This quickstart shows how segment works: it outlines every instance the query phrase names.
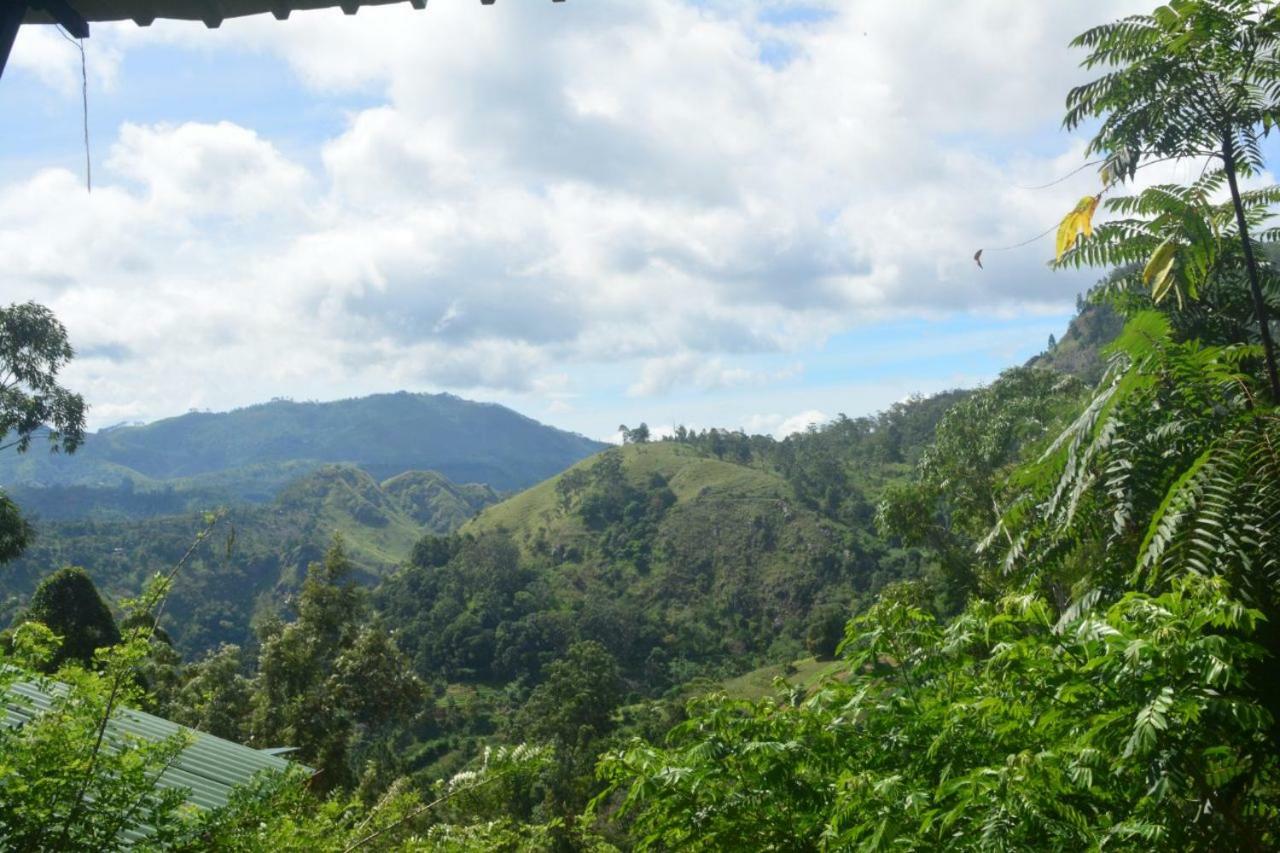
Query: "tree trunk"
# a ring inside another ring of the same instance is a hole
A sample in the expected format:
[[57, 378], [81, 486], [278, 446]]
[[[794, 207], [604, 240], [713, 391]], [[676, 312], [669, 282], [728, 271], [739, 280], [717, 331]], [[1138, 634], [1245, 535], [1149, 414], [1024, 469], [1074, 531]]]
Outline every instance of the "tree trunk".
[[1272, 401], [1280, 404], [1280, 376], [1277, 372], [1275, 348], [1270, 332], [1268, 312], [1261, 288], [1257, 263], [1253, 251], [1244, 210], [1237, 182], [1234, 140], [1230, 134], [1224, 134], [1222, 151], [1225, 170], [1231, 194], [1245, 257], [1251, 293], [1264, 351]]

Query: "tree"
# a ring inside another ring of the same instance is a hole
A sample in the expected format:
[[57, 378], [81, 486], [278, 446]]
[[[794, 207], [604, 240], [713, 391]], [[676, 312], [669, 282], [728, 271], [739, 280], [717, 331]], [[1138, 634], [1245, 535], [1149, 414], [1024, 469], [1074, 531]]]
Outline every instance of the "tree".
[[20, 621], [33, 621], [42, 623], [62, 640], [57, 651], [49, 663], [49, 671], [55, 670], [65, 661], [75, 661], [87, 666], [92, 662], [95, 650], [120, 643], [121, 635], [110, 610], [100, 596], [93, 582], [83, 568], [66, 566], [44, 579], [35, 590], [25, 615]]
[[16, 446], [20, 453], [28, 448], [35, 434], [42, 428], [48, 428], [48, 440], [52, 449], [71, 453], [83, 442], [86, 406], [81, 396], [70, 392], [57, 383], [57, 374], [74, 356], [65, 328], [48, 309], [33, 302], [0, 308], [0, 443], [0, 450]]
[[847, 609], [833, 606], [827, 606], [816, 610], [811, 617], [805, 640], [805, 648], [818, 660], [829, 660], [834, 659], [838, 647], [843, 637], [847, 613]]
[[650, 430], [646, 423], [642, 422], [639, 426], [633, 429], [628, 428], [625, 424], [619, 424], [619, 430], [624, 444], [640, 444], [647, 443], [650, 439]]
[[943, 582], [943, 598], [949, 611], [958, 609], [967, 595], [984, 587], [990, 594], [993, 580], [985, 578], [974, 556], [975, 545], [986, 536], [998, 519], [1005, 477], [1027, 448], [1056, 433], [1075, 413], [1084, 397], [1082, 384], [1074, 378], [1041, 368], [1021, 367], [1006, 370], [996, 381], [955, 404], [939, 421], [932, 441], [917, 464], [912, 482], [895, 484], [885, 489], [877, 509], [876, 524], [883, 534], [895, 537], [907, 546], [927, 548], [937, 559]]
[[1131, 592], [1112, 604], [1053, 618], [1051, 603], [1037, 595], [1013, 593], [995, 602], [976, 600], [948, 626], [920, 607], [918, 590], [892, 588], [847, 630], [847, 672], [810, 696], [793, 689], [763, 701], [732, 700], [716, 695], [690, 701], [690, 718], [673, 729], [659, 747], [637, 741], [603, 755], [599, 771], [610, 787], [595, 803], [620, 803], [640, 850], [1245, 850], [1276, 849], [1279, 761], [1266, 732], [1271, 720], [1250, 692], [1247, 672], [1262, 651], [1248, 639], [1260, 616], [1232, 599], [1224, 579], [1186, 575], [1160, 596]]
[[563, 809], [566, 805], [577, 808], [582, 806], [592, 786], [590, 772], [599, 751], [599, 739], [613, 728], [612, 715], [622, 698], [622, 684], [616, 660], [603, 645], [593, 640], [584, 640], [571, 645], [564, 657], [548, 665], [546, 680], [534, 690], [515, 721], [514, 728], [517, 736], [531, 742], [550, 744], [554, 748], [556, 761], [548, 782], [548, 798], [554, 808]]
[[245, 740], [247, 724], [250, 718], [253, 682], [244, 675], [244, 663], [240, 648], [233, 645], [222, 645], [203, 659], [187, 667], [184, 681], [169, 707], [164, 709], [164, 715], [175, 722], [237, 742]]
[[[1149, 15], [1136, 15], [1085, 31], [1072, 44], [1090, 50], [1084, 66], [1109, 69], [1100, 78], [1071, 90], [1064, 125], [1070, 130], [1093, 118], [1103, 119], [1086, 152], [1104, 155], [1104, 183], [1129, 180], [1143, 163], [1156, 159], [1206, 158], [1218, 161], [1227, 185], [1273, 401], [1280, 402], [1280, 384], [1260, 266], [1251, 235], [1248, 197], [1239, 190], [1238, 177], [1260, 173], [1264, 166], [1259, 140], [1280, 119], [1280, 18], [1274, 5], [1250, 0], [1174, 0]], [[1149, 256], [1148, 272], [1164, 277], [1192, 264], [1177, 261], [1178, 250], [1196, 245], [1172, 238]], [[1088, 233], [1088, 217], [1077, 221], [1068, 216], [1072, 241], [1077, 223]], [[1098, 199], [1081, 201], [1091, 214]]]
[[387, 725], [407, 718], [423, 700], [424, 689], [392, 638], [371, 616], [365, 596], [352, 580], [353, 569], [338, 538], [320, 563], [312, 563], [297, 602], [298, 619], [290, 623], [270, 622], [263, 629], [250, 726], [253, 741], [263, 746], [295, 746], [300, 758], [322, 771], [317, 784], [322, 789], [349, 787], [358, 779], [357, 760], [362, 749], [387, 732]]
[[33, 529], [27, 520], [23, 517], [19, 508], [7, 495], [0, 491], [0, 563], [6, 562], [19, 556], [26, 548], [34, 534]]
[[546, 681], [535, 690], [522, 712], [521, 732], [530, 740], [572, 745], [597, 736], [609, 728], [612, 711], [621, 700], [621, 683], [616, 661], [603, 645], [592, 639], [573, 644], [563, 658], [549, 664]]
[[[57, 383], [57, 375], [74, 355], [63, 326], [48, 309], [32, 302], [0, 308], [0, 451], [11, 448], [24, 453], [40, 428], [47, 428], [51, 450], [71, 453], [83, 442], [86, 406], [81, 396], [71, 393]], [[31, 540], [32, 529], [13, 502], [0, 489], [0, 564], [17, 557]]]
[[[1108, 204], [1124, 218], [1091, 228], [1098, 195], [1084, 199], [1061, 226], [1060, 262], [1120, 267], [1116, 287], [1103, 288], [1129, 319], [1096, 392], [1075, 404], [1066, 428], [1035, 438], [1057, 424], [1051, 394], [1022, 408], [981, 393], [949, 415], [918, 469], [919, 481], [883, 506], [893, 527], [952, 541], [957, 564], [982, 571], [985, 588], [948, 625], [922, 605], [923, 589], [906, 586], [890, 589], [845, 632], [848, 674], [810, 695], [791, 690], [767, 702], [698, 699], [660, 748], [638, 743], [605, 756], [600, 771], [616, 787], [596, 800], [613, 804], [621, 792], [642, 849], [1276, 849], [1280, 696], [1274, 675], [1280, 608], [1280, 435], [1273, 359], [1259, 281], [1274, 289], [1276, 272], [1257, 260], [1251, 240], [1280, 190], [1239, 191], [1234, 174], [1261, 170], [1255, 135], [1276, 119], [1276, 5], [1232, 0], [1178, 0], [1156, 11], [1088, 32], [1077, 42], [1094, 49], [1089, 62], [1113, 66], [1105, 77], [1073, 93], [1068, 124], [1103, 116], [1094, 151], [1105, 153], [1108, 185], [1155, 158], [1212, 156], [1223, 165], [1188, 186], [1158, 186]], [[1020, 443], [1038, 445], [1026, 462], [1007, 451]]]
[[[150, 827], [149, 842], [160, 849], [171, 843], [187, 821], [184, 790], [156, 785], [156, 780], [189, 743], [182, 732], [157, 742], [118, 733], [104, 746], [106, 723], [126, 703], [137, 706], [143, 694], [131, 672], [137, 659], [147, 653], [144, 637], [103, 650], [101, 673], [69, 664], [58, 670], [59, 688], [32, 672], [49, 670], [58, 646], [57, 638], [42, 623], [26, 622], [15, 631], [12, 654], [0, 648], [0, 697], [27, 719], [22, 725], [0, 724], [0, 844], [11, 850], [124, 850], [129, 844], [120, 831], [142, 825]], [[33, 683], [47, 695], [47, 703], [34, 704], [23, 693], [10, 690], [16, 682]]]

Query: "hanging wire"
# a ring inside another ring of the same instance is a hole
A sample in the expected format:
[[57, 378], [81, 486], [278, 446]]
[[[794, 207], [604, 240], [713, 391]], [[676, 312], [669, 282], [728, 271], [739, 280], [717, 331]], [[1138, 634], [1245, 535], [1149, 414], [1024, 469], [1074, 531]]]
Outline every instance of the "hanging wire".
[[1046, 189], [1055, 186], [1064, 182], [1090, 167], [1103, 162], [1102, 160], [1093, 160], [1087, 162], [1063, 176], [1047, 183], [1035, 186], [1014, 185], [1015, 188], [1023, 190], [1037, 190]]
[[86, 191], [91, 193], [92, 188], [91, 165], [91, 155], [88, 114], [87, 77], [87, 68], [86, 55], [82, 39], [75, 39], [59, 24], [56, 29], [64, 38], [79, 50], [81, 63], [82, 81], [82, 105], [83, 135], [85, 158], [85, 169]]
[[1009, 251], [1027, 246], [1047, 236], [1051, 233], [1058, 229], [1059, 225], [1055, 224], [1044, 231], [1037, 235], [1021, 242], [1007, 246], [985, 249], [983, 251], [992, 253]]
[[[1042, 239], [1058, 229], [1059, 225], [1055, 224], [1037, 235], [1018, 243], [1000, 247], [979, 249], [974, 256], [974, 260], [981, 269], [981, 259], [985, 253], [994, 253], [1010, 251], [1025, 247]], [[1045, 189], [1061, 183], [1078, 174], [1085, 169], [1098, 164], [1102, 160], [1092, 160], [1065, 175], [1055, 180], [1043, 185], [1031, 187], [1016, 186], [1020, 189], [1035, 190]], [[1157, 158], [1143, 162], [1138, 168], [1144, 168], [1165, 162], [1186, 159], [1176, 155]], [[1098, 195], [1100, 198], [1120, 183], [1120, 179], [1112, 178], [1106, 184]], [[1205, 169], [1212, 159], [1205, 162]]]

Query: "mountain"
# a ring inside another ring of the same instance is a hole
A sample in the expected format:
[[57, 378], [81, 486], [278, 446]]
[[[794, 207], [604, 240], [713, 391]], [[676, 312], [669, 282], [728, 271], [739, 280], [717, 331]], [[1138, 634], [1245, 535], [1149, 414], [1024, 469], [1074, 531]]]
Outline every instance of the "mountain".
[[802, 657], [810, 627], [830, 608], [845, 612], [851, 601], [918, 567], [865, 529], [851, 527], [807, 505], [784, 476], [764, 466], [720, 459], [688, 444], [668, 441], [629, 445], [604, 452], [531, 489], [485, 509], [453, 538], [421, 543], [410, 566], [384, 580], [375, 596], [381, 610], [424, 677], [478, 685], [531, 676], [573, 641], [589, 639], [602, 643], [646, 692], [674, 687], [696, 676], [731, 676], [757, 665]]
[[1070, 322], [1064, 335], [1044, 352], [1027, 362], [1027, 366], [1051, 369], [1076, 376], [1091, 385], [1097, 383], [1102, 377], [1107, 363], [1101, 351], [1118, 336], [1125, 321], [1108, 303], [1090, 304], [1081, 304], [1079, 312]]
[[[291, 482], [271, 503], [232, 506], [222, 523], [176, 576], [165, 628], [187, 655], [198, 654], [222, 642], [246, 643], [254, 616], [287, 600], [299, 585], [309, 562], [318, 560], [337, 534], [367, 584], [397, 568], [424, 534], [447, 534], [484, 506], [497, 502], [498, 494], [485, 485], [457, 485], [435, 471], [410, 471], [381, 483], [355, 466], [325, 465]], [[39, 520], [36, 540], [23, 556], [0, 570], [0, 626], [4, 626], [43, 576], [60, 565], [81, 565], [112, 601], [135, 595], [149, 576], [176, 565], [204, 524], [198, 513], [126, 520]]]
[[192, 413], [142, 426], [120, 426], [93, 433], [74, 456], [47, 454], [37, 447], [27, 454], [0, 454], [0, 483], [22, 504], [43, 517], [147, 517], [222, 503], [270, 501], [284, 485], [329, 463], [356, 465], [380, 481], [410, 471], [437, 471], [451, 482], [483, 483], [502, 492], [529, 487], [606, 446], [601, 443], [544, 425], [499, 405], [470, 402], [448, 394], [430, 395], [401, 392], [325, 403], [302, 403], [280, 400], [223, 413]]
[[453, 532], [483, 508], [500, 500], [497, 493], [486, 484], [455, 484], [435, 471], [410, 471], [396, 476], [382, 483], [381, 488], [406, 514], [429, 532], [434, 533]]

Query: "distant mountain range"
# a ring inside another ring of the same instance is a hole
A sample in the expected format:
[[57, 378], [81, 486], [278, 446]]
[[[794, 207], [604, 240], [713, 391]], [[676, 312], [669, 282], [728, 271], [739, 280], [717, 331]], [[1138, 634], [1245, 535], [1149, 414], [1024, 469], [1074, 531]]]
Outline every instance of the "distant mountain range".
[[478, 483], [502, 492], [522, 489], [542, 481], [607, 446], [582, 436], [552, 428], [498, 405], [477, 403], [446, 394], [431, 395], [401, 392], [323, 403], [278, 400], [224, 413], [191, 413], [141, 426], [118, 426], [93, 433], [74, 456], [48, 454], [37, 444], [27, 454], [0, 453], [0, 482], [24, 507], [45, 518], [110, 517], [152, 517], [219, 503], [264, 503], [273, 500], [287, 484], [332, 463], [355, 466], [380, 482], [410, 471], [435, 471], [454, 483]]
[[[633, 672], [643, 670], [652, 647], [680, 647], [680, 659], [652, 661], [654, 677], [680, 683], [691, 673], [732, 675], [743, 667], [803, 657], [808, 631], [820, 613], [922, 570], [919, 557], [879, 537], [870, 521], [882, 489], [907, 477], [944, 411], [968, 392], [949, 392], [903, 404], [869, 424], [845, 419], [785, 441], [744, 437], [718, 450], [714, 442], [631, 445], [597, 457], [607, 445], [543, 425], [500, 406], [470, 402], [448, 395], [388, 394], [331, 403], [273, 402], [222, 414], [194, 413], [150, 424], [101, 430], [73, 457], [50, 456], [41, 446], [24, 455], [0, 454], [0, 483], [37, 522], [37, 538], [25, 555], [0, 570], [0, 629], [10, 622], [41, 578], [59, 565], [83, 565], [112, 602], [136, 594], [146, 578], [177, 563], [203, 524], [196, 511], [229, 504], [227, 522], [184, 566], [168, 606], [166, 629], [185, 655], [197, 655], [224, 642], [250, 643], [253, 620], [288, 607], [310, 563], [340, 534], [363, 582], [385, 586], [379, 598], [392, 622], [421, 637], [445, 637], [444, 626], [421, 622], [436, 604], [401, 587], [414, 572], [404, 566], [423, 534], [504, 535], [517, 547], [534, 604], [577, 626], [578, 635], [600, 639]], [[1029, 362], [1095, 380], [1105, 364], [1101, 351], [1120, 322], [1109, 310], [1087, 306], [1060, 341]], [[458, 581], [477, 602], [491, 579], [460, 565]], [[474, 616], [469, 604], [455, 615], [464, 622]]]

